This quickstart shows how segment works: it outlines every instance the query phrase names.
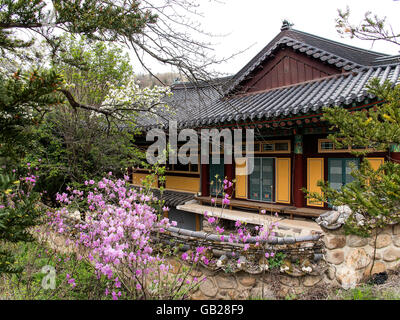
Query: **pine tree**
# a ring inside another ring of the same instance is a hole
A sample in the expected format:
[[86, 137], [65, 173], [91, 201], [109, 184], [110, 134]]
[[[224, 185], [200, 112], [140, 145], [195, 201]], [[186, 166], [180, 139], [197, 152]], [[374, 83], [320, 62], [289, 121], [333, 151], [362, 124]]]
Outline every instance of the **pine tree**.
[[[387, 225], [400, 222], [400, 164], [392, 161], [387, 161], [376, 171], [372, 169], [368, 161], [364, 158], [358, 170], [354, 169], [351, 175], [356, 179], [339, 190], [331, 189], [328, 182], [320, 182], [323, 196], [312, 193], [308, 194], [312, 198], [317, 198], [333, 205], [347, 205], [352, 209], [352, 213], [345, 225], [346, 231], [362, 235], [368, 235], [376, 228], [381, 228]], [[362, 111], [352, 113], [342, 107], [324, 108], [323, 119], [329, 122], [336, 132], [328, 137], [340, 148], [357, 145], [366, 147], [366, 151], [354, 153], [359, 156], [367, 154], [367, 149], [381, 151], [388, 150], [391, 146], [400, 144], [400, 86], [394, 86], [389, 81], [381, 85], [378, 79], [374, 79], [369, 85], [369, 91], [377, 97], [378, 101], [383, 100], [384, 102], [378, 106]]]

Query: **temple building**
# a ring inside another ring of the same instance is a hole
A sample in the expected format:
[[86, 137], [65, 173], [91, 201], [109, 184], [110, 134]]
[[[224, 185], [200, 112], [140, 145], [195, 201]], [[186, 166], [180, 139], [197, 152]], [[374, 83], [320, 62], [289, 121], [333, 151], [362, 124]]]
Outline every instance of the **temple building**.
[[[284, 22], [279, 34], [269, 43], [235, 75], [202, 84], [176, 83], [172, 86], [173, 95], [168, 102], [173, 112], [165, 117], [177, 121], [177, 129], [191, 128], [198, 132], [202, 129], [254, 129], [255, 134], [254, 149], [254, 171], [249, 175], [243, 174], [243, 169], [246, 165], [246, 153], [240, 160], [230, 164], [223, 164], [223, 149], [220, 164], [204, 164], [196, 163], [167, 165], [165, 199], [171, 206], [170, 217], [180, 220], [181, 225], [196, 230], [201, 229], [201, 214], [210, 204], [215, 186], [212, 182], [216, 174], [229, 180], [236, 180], [228, 209], [248, 211], [256, 215], [265, 210], [293, 217], [314, 218], [330, 209], [328, 204], [305, 198], [302, 188], [319, 193], [318, 180], [329, 181], [332, 187], [339, 188], [351, 181], [351, 163], [359, 164], [363, 157], [355, 157], [349, 149], [338, 149], [327, 137], [330, 132], [328, 123], [321, 120], [323, 107], [339, 106], [354, 112], [376, 108], [383, 103], [367, 91], [367, 83], [377, 77], [381, 82], [388, 80], [395, 84], [399, 83], [400, 67], [400, 56], [393, 56], [355, 47], [296, 30]], [[367, 157], [374, 169], [389, 159], [400, 159], [400, 150], [393, 149], [385, 151], [369, 150]], [[148, 119], [142, 123], [144, 131], [158, 127], [168, 131], [168, 123], [164, 120], [156, 122]], [[132, 183], [137, 186], [148, 173], [142, 168], [132, 168]], [[142, 138], [143, 147], [150, 144]], [[229, 220], [229, 210], [223, 217]]]

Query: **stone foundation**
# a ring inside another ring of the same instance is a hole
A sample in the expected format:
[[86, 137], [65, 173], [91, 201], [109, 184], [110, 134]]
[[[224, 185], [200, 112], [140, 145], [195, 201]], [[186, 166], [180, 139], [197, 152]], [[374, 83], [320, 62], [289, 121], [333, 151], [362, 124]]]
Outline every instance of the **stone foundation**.
[[397, 269], [400, 265], [400, 225], [394, 225], [377, 231], [377, 234], [369, 238], [364, 238], [353, 235], [345, 235], [343, 229], [333, 230], [324, 229], [324, 236], [323, 240], [326, 248], [325, 259], [330, 266], [328, 271], [331, 275], [333, 283], [339, 285], [345, 289], [353, 288], [358, 284], [364, 281], [374, 274]]
[[[245, 257], [243, 264], [236, 268], [230, 268], [225, 259], [219, 264], [199, 265], [191, 271], [190, 278], [205, 279], [189, 298], [198, 300], [221, 299], [227, 300], [238, 299], [282, 299], [289, 296], [293, 297], [315, 291], [317, 287], [325, 290], [330, 287], [352, 288], [368, 279], [371, 275], [388, 271], [397, 270], [400, 265], [400, 224], [377, 230], [373, 237], [365, 238], [353, 235], [345, 235], [343, 226], [334, 230], [323, 228], [322, 241], [319, 234], [315, 240], [304, 240], [296, 242], [294, 238], [290, 243], [273, 245], [274, 252], [285, 252], [286, 254], [279, 267], [268, 266], [264, 257], [259, 258], [251, 246], [247, 253], [241, 252]], [[41, 238], [45, 238], [54, 246], [65, 246], [65, 238], [43, 231], [37, 234]], [[169, 259], [172, 274], [180, 274], [183, 261], [179, 258], [180, 254], [176, 257]], [[238, 248], [225, 243], [223, 247], [216, 247], [217, 251], [221, 249], [226, 254]], [[192, 248], [197, 240], [193, 236], [180, 239], [187, 245], [192, 241]], [[177, 233], [174, 237], [175, 243], [180, 238]], [[71, 245], [65, 250], [77, 250]], [[216, 246], [215, 240], [208, 243]]]
[[[288, 296], [292, 297], [306, 293], [317, 286], [326, 286], [330, 281], [328, 277], [324, 274], [319, 274], [295, 276], [280, 272], [279, 270], [267, 271], [261, 274], [252, 274], [242, 271], [231, 273], [221, 270], [213, 271], [201, 266], [197, 266], [191, 273], [190, 279], [196, 276], [199, 280], [204, 279], [196, 290], [191, 294], [190, 298], [194, 300], [222, 300], [267, 299], [283, 299]], [[182, 261], [174, 258], [169, 261], [172, 267], [170, 271], [174, 274], [179, 274], [181, 270]]]
[[261, 298], [263, 291], [265, 299], [281, 299], [288, 295], [296, 295], [307, 292], [315, 286], [332, 287], [341, 287], [345, 289], [353, 288], [357, 285], [366, 281], [374, 274], [397, 270], [400, 266], [400, 224], [380, 229], [373, 237], [365, 238], [354, 235], [345, 235], [343, 228], [335, 230], [324, 229], [323, 242], [325, 246], [324, 255], [325, 266], [320, 268], [320, 272], [309, 275], [300, 275], [296, 273], [274, 271], [267, 271], [263, 274], [255, 275], [242, 271], [232, 274], [227, 273], [223, 271], [213, 272], [207, 269], [201, 270], [201, 274], [208, 278], [193, 295], [192, 299], [238, 299]]

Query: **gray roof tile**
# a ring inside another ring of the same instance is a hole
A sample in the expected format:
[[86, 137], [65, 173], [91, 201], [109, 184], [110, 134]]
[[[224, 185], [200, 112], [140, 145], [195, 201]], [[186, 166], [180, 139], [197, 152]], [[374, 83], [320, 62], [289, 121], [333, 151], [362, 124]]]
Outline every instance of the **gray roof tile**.
[[[237, 121], [269, 119], [303, 114], [318, 110], [325, 106], [349, 104], [353, 102], [360, 102], [366, 98], [374, 98], [371, 94], [367, 92], [367, 84], [373, 78], [379, 78], [382, 84], [386, 79], [395, 84], [400, 83], [400, 56], [391, 56], [342, 44], [295, 30], [291, 29], [283, 31], [272, 41], [241, 70], [234, 76], [216, 80], [211, 84], [206, 83], [194, 85], [187, 83], [179, 83], [172, 86], [173, 96], [165, 101], [170, 105], [172, 112], [166, 112], [162, 115], [169, 120], [178, 120], [178, 128], [189, 127], [200, 127], [228, 121]], [[242, 95], [234, 95], [228, 98], [226, 94], [272, 52], [279, 45], [290, 46], [297, 50], [303, 51], [319, 59], [352, 71], [283, 87]], [[167, 123], [161, 118], [156, 119], [139, 115], [139, 122], [142, 127], [149, 128], [162, 126], [167, 127]]]

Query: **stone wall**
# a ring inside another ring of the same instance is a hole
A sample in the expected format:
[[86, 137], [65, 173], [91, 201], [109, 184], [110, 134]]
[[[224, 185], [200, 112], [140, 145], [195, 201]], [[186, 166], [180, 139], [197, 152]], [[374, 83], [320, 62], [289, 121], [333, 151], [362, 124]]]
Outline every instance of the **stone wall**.
[[[316, 286], [324, 286], [326, 283], [324, 276], [316, 275], [309, 275], [296, 277], [276, 272], [266, 272], [263, 274], [254, 275], [242, 271], [235, 273], [227, 273], [223, 271], [211, 271], [203, 267], [199, 267], [191, 272], [191, 278], [196, 277], [199, 279], [204, 279], [196, 291], [191, 294], [191, 299], [196, 300], [225, 300], [262, 299], [283, 299], [288, 296], [305, 294]], [[173, 271], [178, 272], [180, 262], [175, 261]]]
[[[252, 298], [281, 299], [291, 295], [305, 294], [315, 291], [316, 287], [324, 288], [333, 287], [341, 287], [348, 290], [369, 279], [371, 275], [384, 272], [397, 270], [400, 266], [400, 225], [390, 226], [378, 231], [375, 237], [365, 238], [353, 235], [345, 235], [343, 228], [332, 230], [325, 229], [322, 240], [325, 246], [324, 259], [318, 263], [318, 272], [313, 272], [309, 274], [301, 274], [287, 270], [268, 270], [260, 274], [252, 274], [242, 270], [238, 272], [232, 273], [221, 270], [212, 271], [201, 266], [193, 272], [192, 276], [200, 277], [206, 277], [206, 279], [192, 296], [192, 299], [245, 299]], [[173, 262], [175, 273], [179, 270], [181, 262], [177, 260]]]
[[377, 231], [376, 235], [369, 238], [364, 238], [353, 235], [345, 235], [343, 229], [332, 230], [324, 229], [324, 235], [323, 240], [325, 244], [325, 259], [329, 266], [328, 272], [332, 279], [332, 285], [339, 285], [345, 289], [353, 288], [358, 284], [368, 279], [371, 275], [383, 272], [397, 269], [400, 265], [400, 225], [394, 225]]
[[[324, 272], [302, 275], [298, 275], [289, 274], [281, 270], [270, 270], [257, 274], [251, 274], [245, 271], [231, 272], [227, 272], [223, 270], [211, 270], [199, 265], [191, 271], [189, 277], [191, 280], [195, 277], [200, 280], [204, 279], [196, 290], [191, 295], [191, 299], [196, 300], [223, 300], [262, 299], [283, 299], [289, 296], [293, 297], [315, 291], [316, 287], [325, 288], [330, 281]], [[178, 259], [174, 258], [169, 260], [171, 267], [171, 273], [179, 275], [182, 271], [182, 261]]]
[[[215, 299], [246, 299], [250, 298], [281, 299], [289, 296], [305, 294], [317, 291], [316, 288], [341, 287], [345, 289], [352, 288], [368, 279], [371, 275], [387, 271], [397, 270], [400, 266], [400, 224], [377, 230], [376, 236], [364, 238], [353, 235], [345, 235], [343, 227], [331, 229], [323, 228], [322, 238], [317, 240], [296, 242], [289, 244], [274, 245], [275, 252], [285, 252], [286, 255], [280, 267], [271, 269], [265, 259], [256, 255], [251, 259], [251, 254], [240, 261], [246, 262], [235, 268], [226, 268], [228, 259], [221, 266], [217, 263], [212, 266], [198, 265], [190, 274], [191, 278], [205, 279], [191, 296], [191, 298], [204, 300]], [[179, 257], [169, 259], [172, 274], [181, 274], [183, 262]], [[49, 233], [44, 230], [39, 235], [47, 235], [48, 241], [56, 246], [65, 246], [65, 239], [61, 239], [58, 235], [49, 238]], [[193, 238], [183, 238], [185, 245]], [[318, 258], [319, 254], [323, 252], [323, 259]], [[231, 258], [233, 262], [238, 258]], [[174, 239], [178, 241], [177, 234]], [[72, 250], [75, 248], [64, 248]]]

